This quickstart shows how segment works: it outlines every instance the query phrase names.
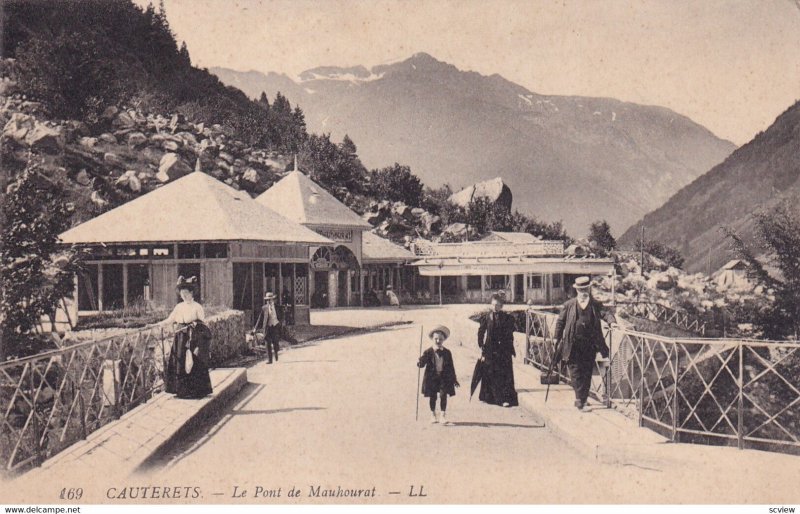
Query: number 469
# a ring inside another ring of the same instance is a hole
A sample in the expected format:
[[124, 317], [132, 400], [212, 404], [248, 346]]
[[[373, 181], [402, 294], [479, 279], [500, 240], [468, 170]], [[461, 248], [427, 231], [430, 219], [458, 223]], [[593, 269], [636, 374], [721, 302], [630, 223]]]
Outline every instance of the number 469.
[[60, 493], [60, 499], [65, 500], [77, 500], [81, 499], [83, 492], [83, 488], [63, 488]]

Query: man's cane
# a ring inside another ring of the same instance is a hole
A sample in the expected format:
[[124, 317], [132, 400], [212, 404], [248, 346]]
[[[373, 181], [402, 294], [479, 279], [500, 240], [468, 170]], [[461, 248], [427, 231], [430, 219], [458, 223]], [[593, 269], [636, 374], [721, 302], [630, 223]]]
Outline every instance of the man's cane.
[[[421, 369], [418, 365], [418, 381], [416, 391], [416, 408], [415, 421], [418, 421], [419, 405], [420, 387]], [[420, 329], [420, 338], [419, 351], [418, 355], [422, 356], [421, 355], [422, 351], [423, 333], [423, 327], [421, 324]]]

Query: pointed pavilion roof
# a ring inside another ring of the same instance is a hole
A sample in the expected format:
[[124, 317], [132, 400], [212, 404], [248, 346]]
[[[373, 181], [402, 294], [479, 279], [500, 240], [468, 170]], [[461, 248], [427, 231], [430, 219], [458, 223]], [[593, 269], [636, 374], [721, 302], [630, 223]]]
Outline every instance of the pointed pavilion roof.
[[292, 221], [305, 225], [329, 226], [363, 230], [370, 230], [372, 226], [319, 185], [314, 182], [296, 168], [269, 189], [256, 198], [257, 202], [268, 207]]
[[286, 219], [253, 199], [245, 192], [237, 190], [200, 171], [195, 171], [60, 234], [64, 243], [80, 244], [93, 243], [130, 243], [184, 241], [233, 241], [237, 240], [317, 244], [331, 244], [328, 239], [299, 224]]

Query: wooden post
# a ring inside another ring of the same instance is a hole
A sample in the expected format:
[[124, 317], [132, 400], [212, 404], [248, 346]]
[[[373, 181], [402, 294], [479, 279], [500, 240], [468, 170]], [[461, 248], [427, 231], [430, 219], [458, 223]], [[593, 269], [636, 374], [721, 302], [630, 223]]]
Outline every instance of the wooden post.
[[103, 285], [103, 265], [100, 263], [98, 263], [98, 297], [97, 307], [99, 312], [102, 312], [104, 307], [103, 304], [103, 298], [104, 294]]
[[439, 304], [440, 306], [443, 304], [442, 293], [442, 275], [439, 275]]
[[123, 307], [128, 307], [128, 266], [127, 262], [122, 264], [123, 288]]
[[737, 445], [740, 450], [744, 448], [744, 432], [743, 417], [744, 413], [743, 400], [743, 355], [744, 357], [743, 348], [743, 343], [740, 341], [738, 345], [739, 356], [738, 377], [738, 385], [739, 387], [737, 407], [738, 412], [737, 429]]

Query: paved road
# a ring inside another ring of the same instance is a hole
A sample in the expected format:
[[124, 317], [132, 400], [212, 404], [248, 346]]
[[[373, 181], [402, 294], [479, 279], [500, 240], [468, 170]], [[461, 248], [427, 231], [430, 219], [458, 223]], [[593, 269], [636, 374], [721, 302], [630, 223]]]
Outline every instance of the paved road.
[[[415, 407], [420, 327], [418, 323], [369, 334], [337, 339], [285, 352], [277, 365], [260, 364], [248, 370], [250, 384], [234, 405], [159, 462], [165, 467], [154, 469], [156, 482], [171, 483], [189, 480], [201, 484], [205, 501], [231, 502], [235, 485], [249, 492], [242, 502], [295, 502], [286, 496], [293, 485], [299, 487], [302, 502], [360, 501], [352, 498], [309, 498], [313, 486], [324, 489], [375, 489], [376, 498], [367, 502], [490, 503], [625, 503], [633, 490], [642, 490], [660, 475], [655, 471], [602, 465], [585, 459], [547, 431], [535, 417], [519, 408], [504, 409], [468, 400], [468, 386], [473, 365], [471, 343], [460, 336], [450, 339], [460, 383], [464, 384], [447, 409], [452, 426], [430, 425], [427, 405], [420, 399], [420, 420], [415, 422]], [[424, 321], [426, 328], [442, 316], [442, 311], [432, 309], [407, 312], [381, 310], [369, 316]], [[251, 498], [257, 486], [281, 494], [281, 498]], [[655, 501], [676, 501], [667, 494], [655, 494]], [[409, 497], [413, 485], [415, 494], [424, 486], [425, 497]], [[325, 315], [334, 318], [344, 315], [332, 312]]]

